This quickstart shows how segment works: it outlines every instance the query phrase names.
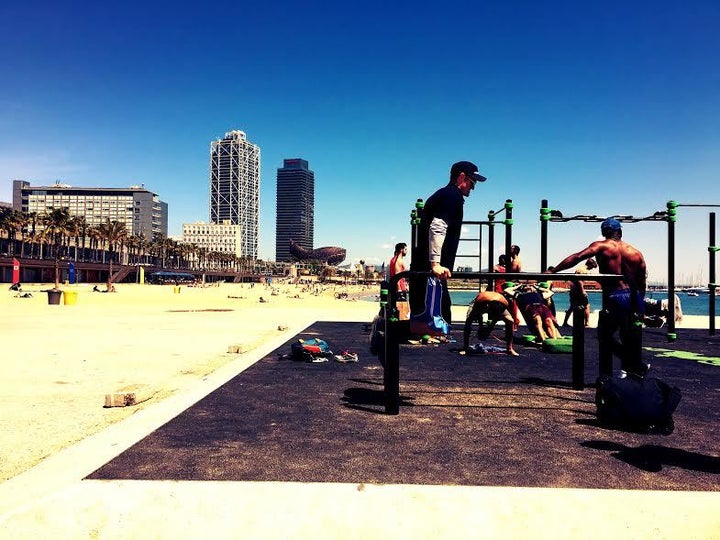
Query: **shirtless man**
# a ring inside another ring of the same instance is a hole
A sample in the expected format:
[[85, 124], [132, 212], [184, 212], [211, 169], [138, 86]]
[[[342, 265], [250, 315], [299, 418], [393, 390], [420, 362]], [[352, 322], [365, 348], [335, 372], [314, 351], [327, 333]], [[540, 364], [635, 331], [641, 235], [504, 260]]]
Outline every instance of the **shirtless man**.
[[[642, 314], [644, 310], [644, 303], [643, 299], [646, 289], [647, 267], [642, 253], [634, 247], [623, 241], [621, 223], [611, 217], [601, 223], [601, 233], [605, 239], [594, 242], [583, 250], [567, 257], [553, 268], [552, 273], [575, 267], [581, 261], [594, 257], [598, 263], [599, 271], [604, 274], [618, 274], [624, 277], [616, 281], [602, 281], [602, 287], [604, 308], [600, 315], [598, 338], [612, 340], [613, 352], [621, 358], [622, 369], [629, 373], [644, 375], [647, 369], [638, 356], [632, 352], [630, 343], [633, 337], [631, 333], [633, 324], [632, 317], [636, 314]], [[619, 329], [621, 343], [615, 341], [613, 334]]]
[[468, 310], [464, 327], [463, 344], [463, 352], [469, 351], [469, 339], [472, 329], [472, 324], [477, 321], [480, 325], [478, 333], [480, 337], [484, 337], [483, 330], [483, 314], [488, 314], [488, 323], [487, 332], [491, 331], [495, 324], [501, 319], [505, 322], [505, 339], [507, 346], [507, 354], [514, 356], [519, 356], [513, 347], [513, 319], [508, 310], [508, 301], [503, 294], [492, 291], [485, 291], [478, 294], [471, 304]]

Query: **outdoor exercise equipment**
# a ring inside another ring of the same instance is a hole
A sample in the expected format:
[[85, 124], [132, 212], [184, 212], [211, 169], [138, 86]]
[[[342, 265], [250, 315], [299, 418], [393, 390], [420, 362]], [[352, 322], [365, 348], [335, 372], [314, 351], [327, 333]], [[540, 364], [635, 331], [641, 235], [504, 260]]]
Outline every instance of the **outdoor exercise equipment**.
[[[478, 268], [482, 268], [483, 227], [487, 227], [488, 242], [487, 257], [487, 265], [491, 272], [495, 264], [495, 254], [494, 250], [495, 236], [495, 226], [501, 223], [505, 228], [505, 253], [507, 257], [506, 271], [510, 269], [510, 254], [512, 243], [513, 211], [514, 205], [512, 199], [507, 199], [501, 209], [496, 211], [490, 210], [488, 214], [488, 219], [484, 221], [463, 221], [463, 225], [478, 226], [478, 236], [474, 238], [460, 238], [460, 242], [477, 242], [478, 250], [478, 255], [471, 255], [457, 254], [455, 258], [478, 258]], [[420, 224], [424, 205], [423, 199], [417, 199], [415, 207], [411, 212], [411, 260], [417, 245], [418, 224]], [[495, 276], [488, 278], [487, 288], [492, 290]], [[505, 213], [505, 218], [500, 222], [496, 221], [496, 216]], [[478, 291], [481, 287], [483, 281], [478, 281]]]
[[716, 215], [714, 211], [709, 214], [709, 244], [708, 248], [709, 256], [709, 281], [708, 285], [709, 293], [709, 335], [715, 335], [715, 306], [716, 290], [719, 286], [716, 282], [716, 254], [720, 249], [716, 244]]
[[[399, 370], [401, 330], [402, 321], [398, 319], [397, 302], [397, 285], [400, 279], [415, 277], [423, 278], [429, 276], [431, 272], [421, 272], [405, 271], [395, 275], [381, 288], [380, 305], [383, 312], [385, 338], [381, 352], [384, 374], [383, 378], [384, 388], [385, 413], [394, 415], [399, 413]], [[572, 388], [578, 390], [584, 389], [585, 353], [585, 328], [583, 324], [573, 325], [572, 370]], [[575, 281], [597, 281], [602, 283], [620, 280], [623, 276], [612, 274], [586, 275], [577, 274], [555, 274], [562, 275], [564, 279]], [[539, 281], [548, 279], [549, 275], [544, 273], [533, 273], [519, 272], [504, 274], [507, 279], [515, 281], [532, 280]], [[608, 346], [604, 348], [605, 354], [600, 355], [599, 375], [612, 375], [612, 352]], [[487, 272], [457, 272], [452, 275], [459, 279], [491, 279], [494, 274]], [[634, 328], [637, 332], [632, 355], [641, 355], [642, 330], [641, 326]], [[582, 321], [583, 307], [576, 307], [573, 316]]]
[[[681, 203], [671, 200], [666, 203], [666, 210], [656, 212], [650, 216], [639, 218], [631, 216], [608, 216], [622, 222], [659, 221], [666, 221], [668, 225], [668, 309], [669, 315], [667, 319], [668, 329], [667, 338], [672, 342], [677, 339], [674, 316], [675, 308], [675, 225], [677, 218], [677, 209], [681, 207], [709, 208], [720, 207], [716, 204], [701, 204]], [[540, 213], [541, 231], [541, 270], [545, 271], [547, 267], [547, 223], [551, 221], [558, 222], [576, 221], [595, 222], [602, 222], [605, 218], [594, 215], [578, 215], [566, 218], [559, 210], [550, 209], [547, 200], [543, 199], [541, 203]], [[709, 333], [714, 336], [715, 330], [715, 291], [718, 286], [715, 276], [715, 253], [720, 249], [715, 244], [715, 215], [713, 211], [710, 215], [710, 238], [708, 250], [710, 255], [710, 275], [708, 290], [710, 296], [708, 309], [709, 321]]]
[[[547, 265], [548, 230], [547, 226], [548, 222], [567, 222], [572, 221], [595, 222], [602, 222], [606, 219], [611, 218], [621, 222], [632, 223], [651, 221], [663, 221], [668, 223], [668, 310], [671, 315], [667, 319], [668, 330], [667, 335], [668, 341], [672, 342], [676, 340], [674, 313], [675, 309], [675, 285], [674, 276], [675, 270], [674, 266], [675, 256], [675, 225], [678, 203], [674, 201], [667, 201], [667, 211], [658, 211], [647, 217], [635, 217], [631, 215], [617, 215], [602, 217], [584, 214], [566, 217], [561, 211], [549, 208], [548, 201], [544, 198], [541, 202], [540, 214], [541, 230], [541, 270], [546, 271]], [[604, 322], [599, 321], [599, 326]]]

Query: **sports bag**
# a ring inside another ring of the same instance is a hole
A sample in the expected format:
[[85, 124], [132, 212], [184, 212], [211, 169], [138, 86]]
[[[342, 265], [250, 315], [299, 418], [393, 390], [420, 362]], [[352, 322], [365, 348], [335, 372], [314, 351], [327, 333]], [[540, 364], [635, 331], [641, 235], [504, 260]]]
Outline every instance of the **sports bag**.
[[417, 335], [425, 335], [436, 336], [449, 334], [449, 325], [444, 319], [442, 315], [442, 297], [444, 293], [441, 282], [437, 277], [431, 276], [427, 278], [425, 296], [424, 312], [415, 314], [411, 312], [410, 319], [410, 333]]
[[293, 360], [300, 361], [305, 361], [312, 362], [318, 358], [325, 358], [332, 356], [332, 352], [327, 342], [321, 339], [312, 338], [307, 340], [300, 339], [296, 342], [291, 344], [291, 351]]
[[624, 377], [616, 377], [602, 376], [598, 378], [596, 394], [597, 418], [601, 424], [646, 433], [656, 433], [668, 435], [674, 430], [674, 422], [672, 416], [681, 399], [681, 391], [656, 378], [638, 376], [629, 374]]

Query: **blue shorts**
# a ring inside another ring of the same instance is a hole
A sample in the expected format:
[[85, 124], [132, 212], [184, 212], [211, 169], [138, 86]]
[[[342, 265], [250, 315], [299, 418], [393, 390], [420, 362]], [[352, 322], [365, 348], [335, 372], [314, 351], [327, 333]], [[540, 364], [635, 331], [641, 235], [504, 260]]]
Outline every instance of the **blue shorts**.
[[612, 317], [619, 321], [633, 313], [644, 314], [644, 308], [643, 293], [633, 291], [629, 288], [616, 290], [612, 292], [608, 295], [606, 308]]

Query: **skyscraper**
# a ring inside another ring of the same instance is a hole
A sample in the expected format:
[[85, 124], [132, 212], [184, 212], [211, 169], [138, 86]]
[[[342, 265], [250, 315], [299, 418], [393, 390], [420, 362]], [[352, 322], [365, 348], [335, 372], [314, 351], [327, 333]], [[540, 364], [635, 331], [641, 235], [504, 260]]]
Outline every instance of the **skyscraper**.
[[289, 249], [290, 239], [306, 250], [313, 250], [314, 230], [314, 172], [308, 169], [308, 161], [301, 159], [284, 159], [284, 167], [277, 169], [276, 246], [276, 261], [292, 261]]
[[260, 148], [248, 141], [243, 131], [234, 130], [225, 134], [225, 138], [211, 142], [210, 155], [210, 222], [218, 224], [228, 221], [241, 227], [241, 252], [244, 257], [256, 259], [258, 254], [259, 218], [260, 160]]

